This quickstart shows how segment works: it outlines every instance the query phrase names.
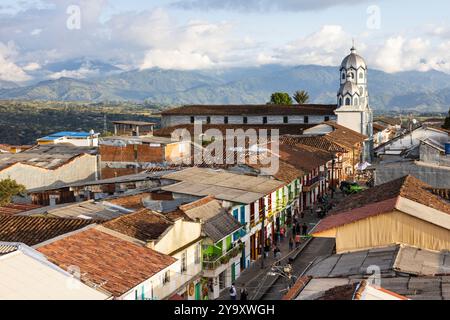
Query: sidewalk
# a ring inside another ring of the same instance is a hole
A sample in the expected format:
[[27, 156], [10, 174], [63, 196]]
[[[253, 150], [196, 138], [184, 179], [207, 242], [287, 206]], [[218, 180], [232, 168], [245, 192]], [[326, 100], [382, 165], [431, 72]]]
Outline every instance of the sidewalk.
[[[248, 300], [259, 300], [270, 287], [276, 282], [279, 277], [278, 275], [267, 275], [271, 270], [272, 265], [277, 261], [274, 257], [271, 251], [269, 255], [264, 261], [264, 269], [261, 268], [261, 258], [248, 268], [242, 272], [238, 279], [236, 279], [235, 284], [238, 294], [238, 300], [240, 296], [240, 290], [245, 286], [248, 292]], [[279, 245], [281, 252], [281, 256], [283, 259], [279, 265], [285, 265], [287, 262], [289, 257], [296, 258], [308, 244], [309, 240], [304, 240], [298, 248], [293, 250], [290, 254], [289, 249], [289, 238], [292, 234], [292, 230], [288, 229], [287, 232], [287, 237], [284, 238]], [[312, 229], [320, 220], [314, 210], [321, 204], [317, 203], [314, 207], [312, 214], [310, 210], [305, 211], [304, 218], [299, 220], [301, 224], [305, 222], [308, 226], [308, 234]], [[334, 203], [338, 203], [344, 199], [342, 192], [338, 189], [335, 193], [332, 200]], [[228, 287], [219, 295], [219, 300], [230, 300]], [[283, 286], [280, 290], [284, 290], [284, 284]]]
[[[245, 286], [248, 292], [248, 300], [259, 300], [266, 290], [277, 280], [278, 276], [274, 275], [267, 275], [271, 270], [272, 265], [278, 260], [274, 258], [273, 252], [271, 251], [266, 259], [264, 259], [264, 269], [261, 268], [261, 258], [248, 268], [241, 273], [238, 279], [236, 279], [235, 284], [238, 294], [238, 300], [240, 295], [240, 290]], [[307, 240], [302, 241], [299, 247], [291, 252], [289, 252], [289, 238], [292, 234], [292, 230], [290, 228], [287, 232], [287, 236], [280, 242], [279, 247], [281, 251], [281, 256], [282, 260], [280, 265], [285, 265], [289, 257], [295, 258], [298, 253], [307, 245]], [[304, 219], [300, 219], [301, 224], [305, 222], [308, 226], [308, 232], [318, 223], [319, 219], [315, 213], [311, 214], [308, 209], [305, 213]], [[219, 295], [219, 300], [230, 300], [228, 287]]]

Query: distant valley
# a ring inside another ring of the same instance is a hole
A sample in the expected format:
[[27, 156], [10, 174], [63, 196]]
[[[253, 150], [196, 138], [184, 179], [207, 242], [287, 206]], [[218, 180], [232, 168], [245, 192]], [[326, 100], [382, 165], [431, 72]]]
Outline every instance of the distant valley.
[[[310, 65], [297, 66], [297, 67], [273, 65], [250, 68], [240, 68], [223, 70], [185, 71], [155, 69], [123, 71], [105, 63], [97, 62], [87, 65], [96, 72], [90, 72], [84, 79], [77, 79], [66, 76], [58, 79], [40, 81], [21, 86], [10, 82], [0, 81], [0, 99], [71, 101], [105, 102], [110, 101], [128, 101], [139, 102], [144, 101], [154, 104], [172, 105], [189, 104], [253, 104], [266, 103], [272, 92], [281, 91], [292, 93], [296, 90], [308, 90], [312, 103], [334, 103], [338, 84], [338, 68]], [[372, 107], [378, 111], [396, 111], [413, 110], [419, 112], [447, 112], [450, 105], [450, 75], [436, 71], [421, 72], [413, 71], [390, 74], [376, 70], [369, 70], [369, 86]], [[71, 75], [65, 68], [79, 69], [84, 65], [78, 61], [67, 64], [52, 64], [48, 71]]]

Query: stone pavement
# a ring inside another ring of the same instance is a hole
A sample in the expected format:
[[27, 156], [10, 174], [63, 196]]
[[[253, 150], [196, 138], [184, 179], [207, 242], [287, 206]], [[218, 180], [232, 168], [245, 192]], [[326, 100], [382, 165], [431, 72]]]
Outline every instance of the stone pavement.
[[[274, 258], [273, 252], [270, 252], [269, 256], [264, 261], [264, 269], [261, 268], [261, 258], [248, 268], [241, 273], [238, 279], [236, 279], [235, 284], [238, 294], [238, 300], [240, 295], [240, 289], [245, 286], [248, 292], [249, 300], [258, 300], [262, 298], [266, 291], [268, 291], [275, 283], [279, 277], [278, 275], [269, 275], [272, 265], [278, 260]], [[308, 244], [308, 240], [303, 240], [299, 248], [295, 249], [291, 252], [289, 252], [288, 237], [292, 235], [292, 230], [288, 230], [287, 236], [281, 242], [279, 246], [281, 253], [282, 260], [280, 261], [280, 265], [285, 265], [289, 257], [296, 258]], [[316, 204], [312, 214], [310, 210], [306, 210], [303, 219], [300, 219], [300, 223], [306, 222], [308, 226], [308, 233], [320, 220], [314, 210], [320, 205]], [[224, 289], [219, 297], [219, 300], [230, 300], [228, 288]], [[343, 197], [342, 193], [338, 189], [333, 200], [334, 203], [341, 201]], [[285, 286], [285, 284], [277, 284], [280, 286]]]

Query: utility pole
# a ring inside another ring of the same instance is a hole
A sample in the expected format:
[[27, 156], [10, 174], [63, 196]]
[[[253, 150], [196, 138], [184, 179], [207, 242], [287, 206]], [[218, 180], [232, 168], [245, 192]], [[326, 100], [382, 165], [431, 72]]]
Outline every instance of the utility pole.
[[105, 112], [104, 117], [104, 134], [108, 133], [107, 132], [107, 117]]
[[262, 255], [261, 262], [261, 269], [264, 269], [265, 251], [264, 252], [265, 248], [265, 205], [264, 203], [262, 220], [261, 227], [261, 251]]
[[334, 176], [335, 160], [335, 154], [333, 153], [332, 165], [332, 169], [331, 186], [331, 197], [333, 200], [334, 196]]

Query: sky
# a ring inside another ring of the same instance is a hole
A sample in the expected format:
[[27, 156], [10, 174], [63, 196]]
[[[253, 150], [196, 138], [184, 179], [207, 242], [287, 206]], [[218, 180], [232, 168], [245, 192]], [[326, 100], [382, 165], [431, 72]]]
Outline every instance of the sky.
[[[154, 68], [189, 70], [258, 66], [269, 64], [295, 65], [310, 64], [333, 66], [339, 64], [354, 42], [359, 54], [365, 58], [369, 67], [389, 72], [397, 72], [413, 70], [426, 71], [432, 69], [450, 73], [450, 23], [446, 16], [450, 10], [450, 1], [442, 0], [417, 1], [411, 0], [154, 0], [0, 0], [0, 80], [23, 82], [32, 80], [34, 74], [51, 63], [84, 57], [108, 62], [126, 70]], [[52, 79], [64, 76], [79, 78], [87, 77], [97, 70], [91, 70], [88, 65], [76, 70], [56, 72], [47, 76]]]

